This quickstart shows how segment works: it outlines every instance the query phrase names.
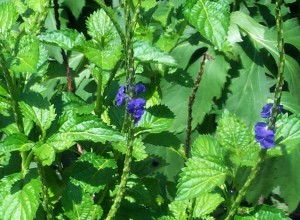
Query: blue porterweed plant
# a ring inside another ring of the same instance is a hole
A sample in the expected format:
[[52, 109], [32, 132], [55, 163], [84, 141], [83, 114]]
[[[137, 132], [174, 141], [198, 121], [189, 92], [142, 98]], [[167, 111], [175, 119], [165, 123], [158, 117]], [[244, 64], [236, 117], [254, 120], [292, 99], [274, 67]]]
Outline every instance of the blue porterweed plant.
[[[146, 0], [93, 1], [75, 0], [0, 0], [0, 220], [78, 219], [95, 220], [194, 220], [297, 219], [300, 212], [300, 176], [299, 172], [300, 142], [300, 82], [299, 39], [300, 33], [298, 1], [264, 0], [231, 1], [217, 0], [172, 0], [164, 1]], [[261, 108], [270, 97], [274, 97], [274, 101]]]

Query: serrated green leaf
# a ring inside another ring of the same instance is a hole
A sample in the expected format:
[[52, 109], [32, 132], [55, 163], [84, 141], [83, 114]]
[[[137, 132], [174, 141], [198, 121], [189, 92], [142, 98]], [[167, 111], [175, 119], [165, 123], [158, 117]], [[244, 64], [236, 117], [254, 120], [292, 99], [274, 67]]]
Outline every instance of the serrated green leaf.
[[96, 40], [100, 43], [105, 47], [105, 46], [113, 41], [119, 40], [119, 37], [115, 27], [110, 19], [106, 14], [103, 9], [100, 9], [92, 14], [87, 20], [86, 24], [87, 22], [88, 33], [92, 38]]
[[188, 219], [188, 213], [186, 211], [190, 204], [189, 200], [185, 200], [177, 201], [179, 200], [174, 200], [169, 204], [169, 208], [173, 216], [175, 217], [174, 220], [184, 220]]
[[265, 205], [260, 205], [253, 208], [244, 208], [244, 212], [246, 212], [246, 214], [240, 214], [236, 215], [234, 219], [237, 220], [267, 220], [265, 219], [272, 220], [289, 220], [290, 218], [286, 215], [283, 212], [283, 211], [274, 207], [269, 206]]
[[79, 220], [83, 219], [88, 220], [100, 219], [102, 215], [103, 211], [101, 207], [99, 205], [95, 205], [92, 196], [88, 194], [83, 193], [81, 188], [73, 185], [74, 184], [68, 184], [64, 193], [62, 197], [62, 207], [64, 211], [64, 215], [69, 219]]
[[[132, 154], [136, 161], [140, 161], [144, 159], [148, 156], [145, 150], [145, 148], [144, 144], [141, 139], [142, 138], [135, 138], [133, 144], [133, 150]], [[126, 147], [127, 147], [125, 142], [116, 142], [111, 145], [115, 148], [114, 149], [124, 154], [126, 153]]]
[[[8, 3], [0, 3], [0, 34], [3, 34], [4, 37], [11, 29], [11, 28], [16, 21], [18, 17], [18, 14], [15, 7], [12, 3]], [[1, 36], [0, 36], [1, 38], [3, 37]]]
[[266, 101], [271, 95], [269, 88], [272, 86], [272, 81], [265, 76], [265, 71], [263, 65], [263, 59], [259, 51], [254, 48], [249, 40], [246, 44], [241, 47], [237, 47], [240, 55], [243, 68], [239, 71], [240, 75], [236, 78], [232, 79], [232, 84], [230, 87], [231, 94], [229, 96], [226, 103], [226, 109], [233, 113], [237, 115], [249, 125], [252, 126], [257, 122], [261, 120], [260, 113], [261, 109], [266, 103]]
[[230, 10], [229, 2], [221, 0], [214, 1], [204, 0], [192, 0], [185, 3], [183, 12], [188, 21], [200, 32], [200, 34], [210, 41], [220, 50], [222, 49], [224, 43], [226, 38], [229, 25], [230, 17], [229, 8]]
[[75, 0], [77, 1], [69, 0], [64, 0], [63, 3], [65, 5], [69, 8], [76, 19], [78, 19], [82, 11], [82, 10], [86, 3], [85, 0]]
[[170, 66], [176, 66], [176, 62], [174, 58], [170, 55], [161, 51], [157, 48], [153, 46], [146, 42], [138, 41], [133, 44], [134, 50], [134, 54], [136, 59], [143, 62], [150, 63], [157, 63], [164, 64]]
[[226, 153], [226, 152], [223, 147], [219, 145], [215, 137], [208, 135], [199, 135], [194, 142], [193, 145], [191, 152], [192, 156], [195, 157], [200, 157], [213, 156], [217, 157], [222, 160], [223, 160]]
[[249, 131], [248, 127], [237, 117], [234, 115], [230, 115], [226, 110], [222, 117], [218, 122], [217, 133], [217, 138], [219, 143], [224, 147], [231, 151], [230, 158], [234, 163], [242, 165], [250, 166], [254, 166], [256, 163], [260, 149], [259, 145], [254, 142], [254, 137], [253, 132]]
[[26, 151], [30, 150], [33, 146], [33, 142], [29, 141], [25, 135], [21, 133], [16, 133], [6, 136], [0, 143], [0, 152], [4, 152], [21, 151]]
[[22, 179], [22, 174], [20, 173], [16, 174], [12, 174], [13, 179], [2, 179], [0, 184], [2, 189], [0, 193], [1, 197], [0, 208], [0, 218], [4, 220], [34, 220], [40, 201], [41, 183], [38, 176], [36, 172], [31, 171], [26, 175], [25, 179]]
[[166, 106], [161, 105], [157, 105], [151, 107], [147, 109], [141, 120], [138, 124], [137, 132], [136, 135], [138, 135], [144, 133], [160, 133], [160, 132], [169, 130], [173, 122], [174, 115], [173, 114]]
[[103, 46], [98, 43], [97, 44], [91, 41], [87, 41], [85, 45], [83, 53], [90, 61], [94, 63], [101, 69], [107, 71], [112, 70], [119, 59], [120, 59], [121, 55], [121, 50], [122, 46], [118, 43], [114, 44], [108, 44], [105, 46]]
[[79, 114], [87, 114], [91, 113], [94, 109], [95, 108], [94, 104], [89, 104], [87, 103], [79, 97], [72, 93], [63, 93], [62, 96], [62, 100], [64, 104], [63, 108], [65, 112], [66, 111], [73, 111]]
[[224, 200], [225, 199], [218, 194], [214, 193], [206, 193], [208, 194], [201, 195], [197, 198], [196, 199], [193, 215], [194, 218], [199, 218], [204, 217], [204, 216], [209, 214], [215, 210]]
[[36, 73], [37, 71], [39, 60], [39, 42], [37, 38], [33, 36], [26, 36], [21, 38], [16, 56], [12, 57], [9, 59], [10, 69], [16, 72], [25, 72]]
[[182, 169], [182, 174], [181, 172], [178, 185], [177, 198], [179, 200], [196, 198], [200, 195], [205, 193], [209, 193], [217, 187], [223, 185], [227, 175], [230, 175], [230, 172], [227, 167], [226, 168], [220, 159], [210, 157], [200, 158], [193, 158], [195, 157], [189, 159], [186, 163], [186, 167]]
[[40, 128], [42, 132], [44, 132], [50, 127], [56, 116], [54, 106], [49, 104], [46, 100], [39, 100], [42, 102], [38, 104], [36, 100], [28, 104], [29, 103], [23, 101], [19, 102], [19, 105], [22, 113], [27, 119], [31, 120]]
[[45, 2], [42, 0], [26, 0], [28, 7], [32, 9], [36, 12], [43, 12], [45, 9]]
[[46, 43], [60, 47], [66, 50], [70, 50], [74, 48], [78, 50], [80, 47], [84, 45], [86, 41], [84, 35], [76, 30], [72, 29], [63, 29], [59, 30], [56, 30], [48, 32], [44, 32], [40, 35], [39, 36], [39, 40], [45, 43]]
[[274, 147], [268, 151], [268, 155], [271, 156], [277, 156], [282, 155], [288, 153], [292, 153], [295, 148], [299, 146], [300, 142], [300, 116], [298, 115], [294, 115], [290, 116], [284, 115], [284, 116], [278, 119], [276, 123], [276, 134], [275, 147]]
[[52, 145], [47, 143], [42, 143], [44, 144], [38, 144], [34, 149], [34, 153], [42, 164], [44, 166], [50, 166], [55, 159], [55, 151]]
[[68, 140], [76, 141], [85, 140], [89, 140], [95, 142], [100, 142], [104, 143], [107, 141], [124, 141], [124, 137], [117, 131], [110, 127], [106, 125], [98, 118], [94, 115], [87, 115], [79, 116], [74, 113], [70, 111], [64, 114], [60, 119], [61, 126], [59, 129], [58, 135], [63, 136]]
[[106, 159], [93, 153], [86, 153], [82, 155], [76, 163], [72, 171], [71, 177], [71, 181], [75, 186], [80, 186], [84, 193], [94, 194], [97, 193], [105, 187], [109, 182], [113, 175], [114, 171], [117, 167], [116, 162], [111, 159]]

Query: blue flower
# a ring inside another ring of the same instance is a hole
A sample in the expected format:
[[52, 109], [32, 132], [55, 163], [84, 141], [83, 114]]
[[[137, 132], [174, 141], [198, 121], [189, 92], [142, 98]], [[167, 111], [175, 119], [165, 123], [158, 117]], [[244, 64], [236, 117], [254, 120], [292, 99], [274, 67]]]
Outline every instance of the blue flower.
[[146, 89], [145, 85], [144, 85], [140, 83], [136, 84], [134, 87], [134, 91], [136, 95], [137, 95], [146, 91]]
[[264, 149], [268, 149], [273, 147], [275, 143], [275, 135], [273, 130], [269, 129], [268, 128], [268, 124], [264, 122], [257, 122], [255, 126], [255, 137], [256, 141], [260, 143], [261, 147]]
[[128, 113], [133, 115], [134, 119], [134, 124], [137, 125], [138, 121], [140, 121], [141, 118], [144, 113], [145, 109], [146, 101], [142, 98], [136, 98], [138, 99], [133, 99], [128, 102], [127, 107], [127, 111]]
[[116, 105], [119, 106], [123, 105], [124, 100], [130, 97], [125, 93], [125, 88], [124, 86], [120, 86], [120, 87], [117, 94], [116, 95]]
[[[273, 105], [273, 103], [269, 103], [264, 106], [263, 107], [260, 115], [261, 115], [262, 118], [270, 118], [271, 116], [271, 112]], [[283, 105], [278, 105], [277, 110], [278, 108], [278, 113], [281, 113], [283, 109]]]

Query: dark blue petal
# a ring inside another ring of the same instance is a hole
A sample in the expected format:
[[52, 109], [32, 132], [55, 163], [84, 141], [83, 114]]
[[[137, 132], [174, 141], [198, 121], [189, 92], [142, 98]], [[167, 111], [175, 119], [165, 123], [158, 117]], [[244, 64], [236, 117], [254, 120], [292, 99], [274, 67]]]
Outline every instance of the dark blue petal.
[[139, 83], [134, 86], [134, 90], [135, 94], [139, 94], [145, 92], [146, 90], [146, 89], [145, 85], [144, 85], [140, 83]]
[[261, 147], [264, 149], [268, 149], [273, 147], [275, 143], [275, 135], [273, 130], [268, 129], [268, 124], [264, 122], [257, 122], [255, 126], [255, 137], [256, 141], [260, 143]]

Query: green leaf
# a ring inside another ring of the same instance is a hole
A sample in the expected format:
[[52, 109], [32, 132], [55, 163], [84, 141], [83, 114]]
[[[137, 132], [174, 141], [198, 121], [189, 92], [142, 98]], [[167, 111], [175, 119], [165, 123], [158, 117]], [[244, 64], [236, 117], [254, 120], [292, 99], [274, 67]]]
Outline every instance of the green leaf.
[[284, 39], [285, 43], [286, 43], [290, 44], [294, 46], [300, 51], [300, 42], [298, 37], [300, 34], [299, 22], [298, 21], [296, 18], [292, 18], [294, 19], [290, 19], [284, 22]]
[[269, 150], [268, 153], [269, 156], [275, 156], [282, 155], [288, 153], [292, 153], [295, 148], [299, 146], [300, 142], [300, 116], [298, 115], [294, 115], [290, 116], [284, 115], [276, 121], [276, 134], [275, 147]]
[[[279, 56], [277, 46], [277, 33], [276, 28], [268, 29], [257, 22], [249, 16], [239, 11], [231, 13], [231, 21], [236, 24], [247, 33], [254, 44], [258, 48], [264, 48], [268, 50], [274, 58], [276, 62], [279, 60]], [[298, 97], [299, 92], [300, 76], [299, 71], [300, 73], [300, 67], [297, 61], [286, 54], [285, 59], [285, 67], [284, 71], [285, 79], [288, 83], [289, 91], [297, 97], [298, 103], [300, 103], [300, 97]], [[267, 94], [265, 93], [259, 93], [262, 94]], [[292, 42], [294, 40], [290, 39]], [[250, 54], [252, 53], [247, 53]]]
[[139, 42], [135, 42], [133, 46], [134, 48], [134, 54], [136, 59], [142, 62], [149, 63], [157, 63], [164, 64], [170, 66], [176, 66], [176, 62], [174, 58], [170, 55], [161, 51], [157, 48], [153, 46], [152, 47], [149, 43], [141, 41], [137, 41]]
[[33, 147], [34, 143], [30, 141], [29, 142], [25, 134], [19, 133], [15, 133], [7, 136], [0, 142], [0, 152], [4, 152], [21, 151], [27, 151], [31, 149]]
[[197, 198], [196, 199], [193, 215], [193, 217], [198, 218], [204, 217], [204, 216], [209, 214], [213, 212], [224, 200], [225, 199], [218, 194], [214, 193], [206, 193], [208, 194], [201, 195]]
[[35, 218], [36, 212], [39, 206], [40, 201], [41, 183], [37, 174], [37, 172], [33, 172], [32, 169], [29, 173], [28, 172], [23, 180], [22, 178], [22, 174], [20, 173], [10, 175], [1, 180], [0, 185], [0, 197], [2, 198], [0, 202], [0, 218], [3, 220], [32, 220]]
[[[6, 36], [7, 32], [8, 34], [9, 32], [16, 21], [18, 17], [18, 14], [15, 7], [12, 3], [6, 2], [2, 3], [0, 3], [0, 34], [3, 34], [3, 36]], [[0, 36], [1, 38], [3, 37], [1, 36]]]
[[67, 92], [63, 93], [62, 94], [63, 107], [64, 111], [74, 111], [75, 113], [82, 114], [87, 114], [91, 113], [94, 109], [94, 103], [90, 104], [89, 104], [83, 100], [79, 97], [72, 93], [65, 93]]
[[26, 0], [28, 7], [32, 9], [36, 12], [44, 12], [45, 8], [45, 2], [42, 0]]
[[104, 46], [98, 43], [95, 43], [91, 41], [87, 41], [87, 43], [85, 44], [83, 53], [91, 62], [96, 64], [101, 70], [109, 71], [113, 69], [118, 60], [120, 59], [122, 46], [121, 45], [117, 43], [113, 44], [108, 44]]
[[254, 166], [256, 163], [260, 149], [259, 145], [254, 141], [254, 137], [253, 132], [249, 131], [248, 127], [235, 115], [230, 115], [228, 111], [225, 111], [222, 117], [218, 122], [217, 133], [217, 138], [219, 143], [224, 147], [231, 151], [230, 158], [234, 163], [247, 166]]
[[261, 220], [267, 220], [265, 219], [272, 220], [289, 220], [290, 218], [283, 213], [283, 211], [274, 207], [264, 205], [260, 205], [253, 208], [243, 208], [243, 212], [246, 212], [246, 214], [240, 214], [236, 215], [234, 219], [237, 220]]
[[41, 161], [43, 166], [50, 166], [55, 159], [55, 151], [52, 145], [47, 143], [42, 143], [44, 144], [38, 144], [34, 149], [34, 153], [37, 158]]
[[43, 32], [40, 36], [39, 34], [39, 40], [45, 43], [46, 43], [60, 47], [63, 49], [68, 50], [79, 48], [85, 44], [85, 38], [83, 34], [78, 32], [77, 30], [71, 29], [62, 29], [60, 30], [56, 30], [47, 32]]
[[124, 137], [117, 131], [110, 127], [104, 124], [99, 118], [94, 115], [86, 115], [80, 116], [70, 111], [64, 114], [60, 119], [60, 126], [58, 135], [63, 136], [68, 140], [76, 141], [85, 140], [89, 140], [95, 142], [99, 142], [104, 143], [107, 141], [124, 141]]
[[38, 39], [34, 36], [27, 36], [23, 37], [22, 37], [19, 43], [17, 50], [17, 55], [13, 57], [11, 57], [9, 61], [10, 67], [10, 69], [16, 72], [25, 72], [36, 73], [37, 71], [39, 60], [39, 43]]
[[40, 128], [42, 132], [44, 132], [50, 127], [56, 116], [54, 106], [49, 104], [46, 100], [42, 99], [39, 99], [40, 103], [39, 104], [37, 100], [33, 100], [28, 103], [27, 103], [23, 101], [19, 102], [19, 105], [22, 113], [27, 119], [31, 120]]
[[192, 0], [185, 3], [183, 12], [188, 21], [200, 32], [200, 34], [210, 41], [220, 50], [222, 49], [226, 38], [229, 25], [230, 18], [230, 14], [229, 12], [230, 6], [228, 1], [219, 0], [215, 1], [205, 0]]
[[77, 162], [72, 170], [71, 179], [71, 183], [77, 186], [80, 186], [84, 193], [88, 193], [92, 195], [99, 192], [99, 191], [104, 189], [105, 187], [110, 181], [114, 173], [117, 166], [115, 161], [111, 159], [106, 159], [94, 153], [86, 153], [81, 156]]
[[215, 189], [215, 188], [224, 184], [226, 178], [230, 173], [227, 167], [225, 167], [222, 161], [217, 158], [208, 157], [202, 158], [198, 158], [194, 157], [189, 159], [186, 163], [186, 167], [182, 169], [182, 174], [181, 172], [178, 185], [177, 198], [179, 200], [197, 198], [200, 194], [208, 193]]
[[263, 62], [263, 58], [259, 52], [259, 51], [252, 47], [252, 43], [248, 41], [240, 47], [238, 46], [237, 48], [241, 58], [241, 62], [244, 67], [238, 72], [240, 73], [238, 77], [232, 79], [232, 83], [230, 87], [229, 86], [231, 92], [227, 100], [226, 105], [226, 109], [240, 117], [247, 125], [254, 126], [255, 122], [261, 120], [259, 113], [260, 113], [262, 106], [266, 105], [266, 101], [271, 95], [269, 89], [272, 85], [272, 81], [266, 77]]
[[293, 113], [294, 114], [300, 115], [300, 103], [298, 103], [297, 97], [288, 92], [282, 92], [281, 103], [284, 106], [284, 110], [285, 109]]
[[76, 19], [78, 19], [82, 11], [82, 10], [86, 3], [85, 0], [75, 0], [77, 1], [69, 0], [64, 0], [63, 3], [65, 5], [69, 8]]
[[225, 156], [226, 152], [224, 148], [218, 144], [216, 138], [210, 135], [199, 135], [194, 142], [193, 145], [191, 152], [191, 153], [193, 157], [203, 157], [210, 156], [220, 158], [218, 159], [223, 160]]
[[137, 132], [136, 135], [138, 135], [144, 133], [160, 133], [160, 132], [169, 130], [170, 126], [172, 125], [174, 116], [172, 112], [165, 106], [161, 105], [156, 105], [147, 109], [141, 120], [138, 124]]
[[109, 17], [104, 11], [105, 10], [101, 9], [93, 13], [87, 20], [87, 25], [88, 33], [92, 38], [96, 40], [104, 46], [113, 42], [114, 41], [119, 41], [120, 39], [115, 27]]
[[69, 219], [79, 220], [83, 219], [88, 220], [100, 219], [102, 215], [103, 211], [101, 207], [99, 205], [95, 205], [92, 196], [88, 194], [83, 193], [81, 188], [70, 183], [69, 183], [66, 188], [65, 192], [63, 193], [62, 200], [62, 207], [64, 211], [64, 215]]
[[188, 213], [186, 211], [190, 204], [189, 205], [189, 200], [185, 200], [177, 201], [179, 200], [174, 200], [169, 204], [169, 208], [173, 216], [175, 217], [174, 220], [184, 220], [188, 219]]
[[160, 22], [164, 28], [167, 25], [168, 19], [172, 10], [174, 7], [174, 6], [171, 2], [167, 2], [164, 1], [160, 2], [159, 2], [158, 6], [152, 16], [153, 19]]
[[[140, 161], [144, 159], [148, 156], [145, 150], [145, 148], [144, 144], [141, 139], [142, 138], [135, 138], [133, 144], [133, 149], [132, 156], [137, 160], [135, 161]], [[126, 154], [126, 147], [127, 147], [124, 141], [122, 142], [117, 142], [112, 144], [113, 148], [118, 151], [124, 154]]]

